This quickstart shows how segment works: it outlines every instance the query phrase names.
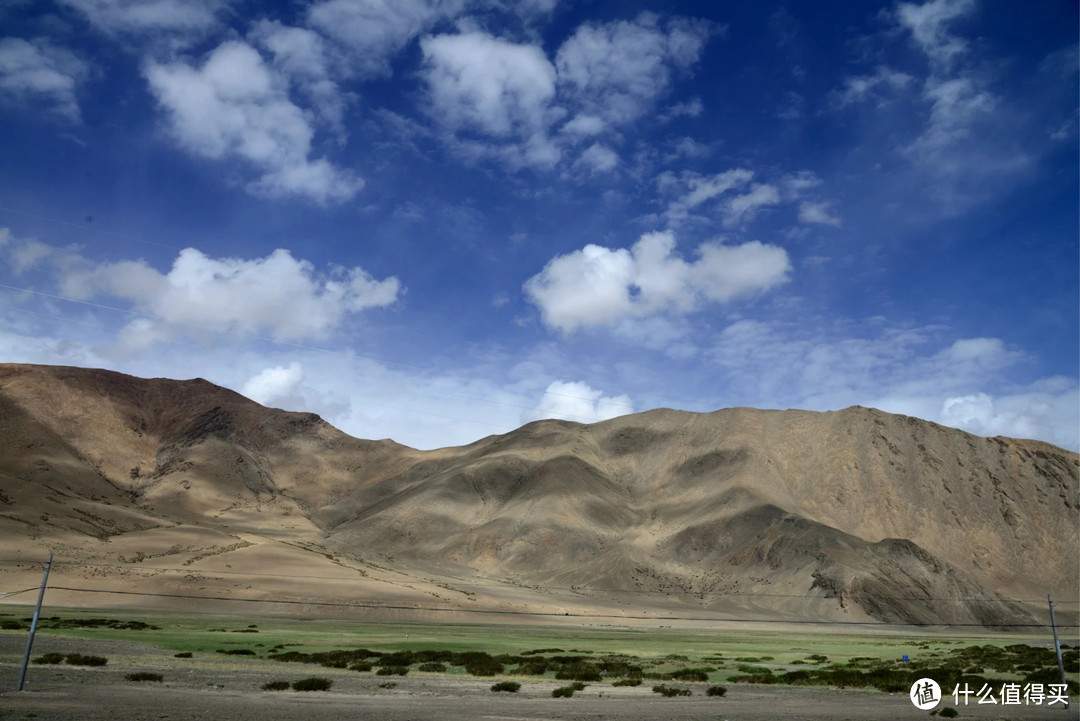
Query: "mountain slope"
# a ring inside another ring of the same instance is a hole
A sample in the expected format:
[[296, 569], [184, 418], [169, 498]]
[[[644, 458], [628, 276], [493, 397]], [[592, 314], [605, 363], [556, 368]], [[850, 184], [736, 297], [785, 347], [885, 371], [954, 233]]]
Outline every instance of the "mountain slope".
[[47, 547], [91, 561], [154, 557], [156, 571], [128, 581], [139, 588], [187, 588], [177, 572], [197, 568], [214, 588], [229, 588], [229, 574], [260, 576], [264, 594], [298, 591], [269, 570], [308, 565], [328, 573], [325, 588], [304, 587], [308, 595], [404, 599], [421, 606], [435, 602], [470, 608], [568, 608], [619, 613], [659, 609], [796, 619], [1005, 624], [1027, 622], [1030, 608], [1011, 600], [1080, 595], [1078, 455], [1041, 442], [975, 436], [920, 420], [857, 407], [830, 413], [733, 409], [701, 414], [660, 409], [590, 425], [545, 420], [462, 447], [421, 452], [391, 442], [352, 439], [313, 415], [268, 409], [205, 381], [142, 380], [106, 371], [56, 367], [1, 365], [0, 387], [0, 535], [18, 551]]

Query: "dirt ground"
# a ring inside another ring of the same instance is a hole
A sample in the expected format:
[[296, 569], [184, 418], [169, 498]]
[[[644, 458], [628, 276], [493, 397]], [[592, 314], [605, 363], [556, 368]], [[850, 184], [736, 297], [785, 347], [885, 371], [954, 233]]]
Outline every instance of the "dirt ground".
[[[569, 698], [551, 698], [550, 691], [563, 683], [552, 681], [525, 681], [517, 694], [492, 693], [489, 689], [494, 681], [416, 673], [402, 678], [204, 653], [191, 659], [176, 659], [168, 652], [143, 644], [39, 635], [33, 656], [54, 652], [107, 656], [109, 665], [99, 668], [30, 665], [25, 691], [15, 692], [25, 637], [20, 634], [0, 634], [0, 719], [36, 719], [42, 721], [176, 721], [222, 719], [233, 721], [339, 721], [343, 719], [390, 721], [417, 721], [428, 719], [451, 721], [539, 719], [666, 721], [677, 719], [748, 721], [846, 719], [854, 721], [930, 718], [929, 713], [915, 708], [905, 695], [865, 691], [728, 684], [728, 694], [722, 698], [705, 696], [706, 684], [676, 684], [694, 689], [690, 698], [662, 698], [647, 686], [614, 688], [598, 682]], [[1079, 703], [1069, 709], [1025, 706], [961, 706], [960, 718], [1007, 719], [1078, 719]], [[272, 680], [296, 680], [314, 675], [333, 679], [331, 691], [310, 693], [261, 691], [262, 684]], [[137, 671], [163, 673], [164, 683], [139, 683], [126, 680], [124, 675]], [[390, 690], [379, 687], [390, 680], [398, 684]]]

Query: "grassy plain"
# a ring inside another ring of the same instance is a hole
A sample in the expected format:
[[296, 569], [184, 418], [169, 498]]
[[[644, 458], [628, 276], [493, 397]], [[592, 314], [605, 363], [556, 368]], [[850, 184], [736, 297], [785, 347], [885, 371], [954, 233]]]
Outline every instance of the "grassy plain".
[[[1053, 645], [1048, 637], [1026, 634], [966, 633], [961, 636], [940, 633], [894, 633], [858, 628], [831, 627], [818, 630], [753, 630], [667, 627], [559, 626], [349, 620], [146, 612], [128, 609], [108, 611], [52, 608], [44, 611], [38, 633], [43, 636], [56, 634], [76, 638], [136, 641], [175, 653], [211, 654], [226, 653], [240, 661], [239, 650], [262, 660], [284, 651], [307, 653], [362, 648], [384, 653], [407, 651], [485, 652], [492, 655], [518, 655], [539, 650], [597, 658], [616, 655], [636, 658], [649, 672], [664, 673], [683, 668], [706, 668], [711, 683], [763, 669], [777, 673], [853, 663], [898, 662], [905, 654], [909, 660], [902, 668], [934, 667], [960, 649], [975, 646], [1003, 648], [1020, 643], [1044, 649]], [[28, 607], [4, 606], [0, 612], [0, 627], [9, 627], [8, 633], [26, 633], [11, 627], [16, 623], [25, 628], [33, 610]], [[986, 678], [1016, 680], [1016, 675], [983, 668]], [[461, 667], [449, 666], [447, 675], [465, 674]], [[1078, 644], [1078, 639], [1063, 638], [1064, 644]], [[1069, 679], [1080, 682], [1080, 674], [1069, 673]], [[510, 666], [503, 675], [514, 675]]]

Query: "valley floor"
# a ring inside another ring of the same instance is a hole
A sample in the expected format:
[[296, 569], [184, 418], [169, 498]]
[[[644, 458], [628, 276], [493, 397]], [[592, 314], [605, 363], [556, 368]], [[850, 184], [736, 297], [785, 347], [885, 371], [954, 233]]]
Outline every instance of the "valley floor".
[[[189, 660], [173, 658], [171, 653], [142, 643], [39, 634], [33, 654], [78, 652], [108, 656], [109, 664], [101, 668], [30, 665], [25, 691], [15, 692], [25, 635], [4, 633], [0, 635], [0, 718], [45, 721], [176, 721], [224, 719], [235, 721], [338, 720], [418, 721], [425, 718], [449, 721], [540, 719], [666, 721], [673, 719], [760, 721], [779, 719], [820, 719], [885, 720], [927, 718], [929, 713], [915, 709], [905, 694], [889, 694], [873, 691], [729, 684], [727, 697], [706, 697], [704, 684], [679, 684], [695, 691], [690, 698], [661, 698], [647, 688], [614, 688], [605, 683], [592, 685], [568, 699], [551, 698], [551, 690], [562, 684], [550, 680], [523, 683], [518, 694], [497, 694], [490, 691], [491, 680], [418, 674], [396, 679], [396, 688], [379, 688], [387, 677], [259, 660], [208, 656]], [[1078, 705], [1071, 708], [972, 706], [960, 709], [961, 718], [1008, 719], [1077, 719]], [[314, 673], [334, 680], [331, 691], [310, 693], [261, 691], [267, 679], [298, 680]], [[164, 683], [133, 683], [124, 676], [137, 671], [162, 673]]]

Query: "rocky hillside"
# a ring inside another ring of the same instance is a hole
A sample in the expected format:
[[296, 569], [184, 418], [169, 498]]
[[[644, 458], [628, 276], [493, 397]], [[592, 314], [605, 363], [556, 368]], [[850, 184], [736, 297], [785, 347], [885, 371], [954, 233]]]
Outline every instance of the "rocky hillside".
[[[921, 420], [858, 407], [827, 413], [730, 409], [704, 414], [659, 409], [590, 425], [544, 420], [464, 447], [422, 452], [392, 442], [352, 439], [313, 415], [268, 409], [205, 381], [142, 380], [102, 370], [0, 364], [0, 538], [21, 554], [48, 549], [96, 562], [155, 557], [154, 573], [97, 574], [97, 581], [143, 588], [186, 588], [175, 570], [202, 568], [205, 583], [235, 583], [224, 575], [290, 568], [299, 552], [349, 572], [356, 593], [473, 608], [538, 608], [627, 614], [672, 611], [735, 617], [993, 624], [1028, 623], [1048, 592], [1066, 601], [1080, 596], [1080, 458], [1043, 442], [975, 436]], [[309, 584], [304, 593], [334, 596], [341, 588], [328, 580], [323, 591]], [[280, 580], [274, 592], [296, 591]]]

